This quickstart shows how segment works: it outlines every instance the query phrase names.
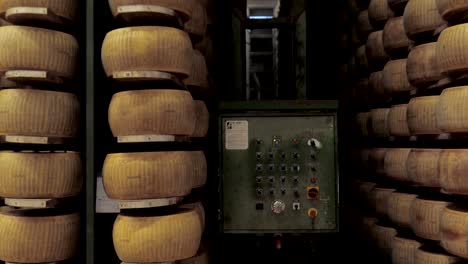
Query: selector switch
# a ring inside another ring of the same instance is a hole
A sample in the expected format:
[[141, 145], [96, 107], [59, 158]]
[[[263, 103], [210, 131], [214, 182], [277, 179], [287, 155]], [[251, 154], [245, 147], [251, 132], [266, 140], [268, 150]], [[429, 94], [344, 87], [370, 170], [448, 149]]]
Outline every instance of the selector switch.
[[299, 172], [300, 170], [300, 165], [296, 164], [293, 164], [292, 169], [294, 172]]
[[299, 159], [300, 158], [300, 154], [298, 152], [294, 152], [293, 154], [293, 158], [295, 159]]
[[275, 180], [274, 176], [270, 176], [269, 175], [268, 180], [270, 184], [274, 184]]
[[293, 179], [293, 181], [296, 185], [299, 181], [299, 177], [298, 176], [294, 176]]
[[281, 183], [285, 183], [286, 181], [286, 176], [282, 176], [280, 177]]
[[286, 172], [287, 170], [287, 165], [285, 164], [281, 164], [280, 167], [281, 172]]
[[286, 189], [284, 188], [281, 189], [281, 194], [284, 195], [286, 194]]
[[256, 191], [256, 195], [258, 196], [262, 196], [263, 192], [264, 191], [260, 188], [257, 188]]
[[298, 189], [296, 188], [293, 189], [294, 195], [296, 198], [299, 198], [300, 195]]
[[274, 195], [275, 193], [275, 189], [271, 188], [270, 189], [269, 191], [270, 195]]
[[263, 165], [261, 164], [256, 164], [256, 171], [258, 172], [262, 172], [263, 170]]
[[269, 159], [272, 160], [274, 159], [274, 153], [272, 152], [268, 152], [268, 154], [267, 154]]
[[263, 156], [262, 152], [256, 152], [256, 159], [258, 160], [262, 160]]
[[271, 172], [275, 171], [275, 165], [273, 164], [269, 164], [268, 167], [269, 171]]
[[293, 210], [295, 211], [299, 211], [300, 209], [300, 202], [298, 201], [294, 201], [293, 204]]
[[282, 159], [286, 159], [286, 153], [284, 152], [283, 151], [280, 155]]
[[256, 181], [258, 184], [262, 183], [263, 180], [261, 176], [257, 176], [256, 179]]

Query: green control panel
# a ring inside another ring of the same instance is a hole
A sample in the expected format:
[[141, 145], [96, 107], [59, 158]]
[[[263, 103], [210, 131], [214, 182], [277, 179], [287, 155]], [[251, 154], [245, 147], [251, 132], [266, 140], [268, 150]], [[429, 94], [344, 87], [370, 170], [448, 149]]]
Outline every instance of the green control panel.
[[222, 229], [225, 233], [292, 233], [315, 232], [338, 232], [338, 189], [336, 112], [329, 108], [324, 110], [311, 103], [310, 109], [296, 109], [294, 104], [288, 108], [283, 105], [282, 111], [272, 110], [265, 106], [249, 111], [232, 112], [220, 115], [220, 145], [221, 149], [220, 166], [221, 208], [220, 213]]

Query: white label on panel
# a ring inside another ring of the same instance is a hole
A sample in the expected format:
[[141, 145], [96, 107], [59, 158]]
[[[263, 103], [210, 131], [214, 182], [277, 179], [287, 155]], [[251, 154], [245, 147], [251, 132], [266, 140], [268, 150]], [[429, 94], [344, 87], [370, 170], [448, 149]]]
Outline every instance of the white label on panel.
[[225, 122], [225, 148], [228, 150], [247, 150], [249, 146], [248, 123], [248, 121], [244, 120], [229, 120]]

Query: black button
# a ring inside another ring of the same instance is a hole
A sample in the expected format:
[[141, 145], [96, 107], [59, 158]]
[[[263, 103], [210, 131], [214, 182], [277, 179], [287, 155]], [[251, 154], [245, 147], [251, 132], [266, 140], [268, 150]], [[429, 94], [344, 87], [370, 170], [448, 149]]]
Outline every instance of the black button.
[[264, 208], [264, 204], [260, 202], [259, 202], [257, 203], [256, 204], [256, 210], [263, 210]]

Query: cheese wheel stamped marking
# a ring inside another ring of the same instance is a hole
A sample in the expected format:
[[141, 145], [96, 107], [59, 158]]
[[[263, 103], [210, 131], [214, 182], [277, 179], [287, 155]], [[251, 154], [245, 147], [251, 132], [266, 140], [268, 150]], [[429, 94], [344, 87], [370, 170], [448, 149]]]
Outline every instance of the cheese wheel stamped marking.
[[188, 137], [186, 136], [163, 135], [162, 135], [132, 135], [128, 136], [121, 136], [117, 137], [118, 144], [119, 143], [135, 143], [154, 142], [181, 142], [188, 141]]
[[46, 71], [30, 70], [11, 70], [5, 72], [5, 77], [7, 80], [14, 81], [41, 81], [55, 83], [62, 83], [65, 81], [61, 78], [56, 76]]
[[176, 204], [180, 202], [183, 198], [184, 197], [173, 197], [169, 198], [154, 199], [138, 200], [119, 200], [118, 203], [120, 209], [129, 209], [146, 208], [150, 208], [167, 206]]
[[13, 207], [32, 208], [54, 208], [60, 202], [56, 199], [23, 199], [9, 198], [5, 198], [5, 204]]

